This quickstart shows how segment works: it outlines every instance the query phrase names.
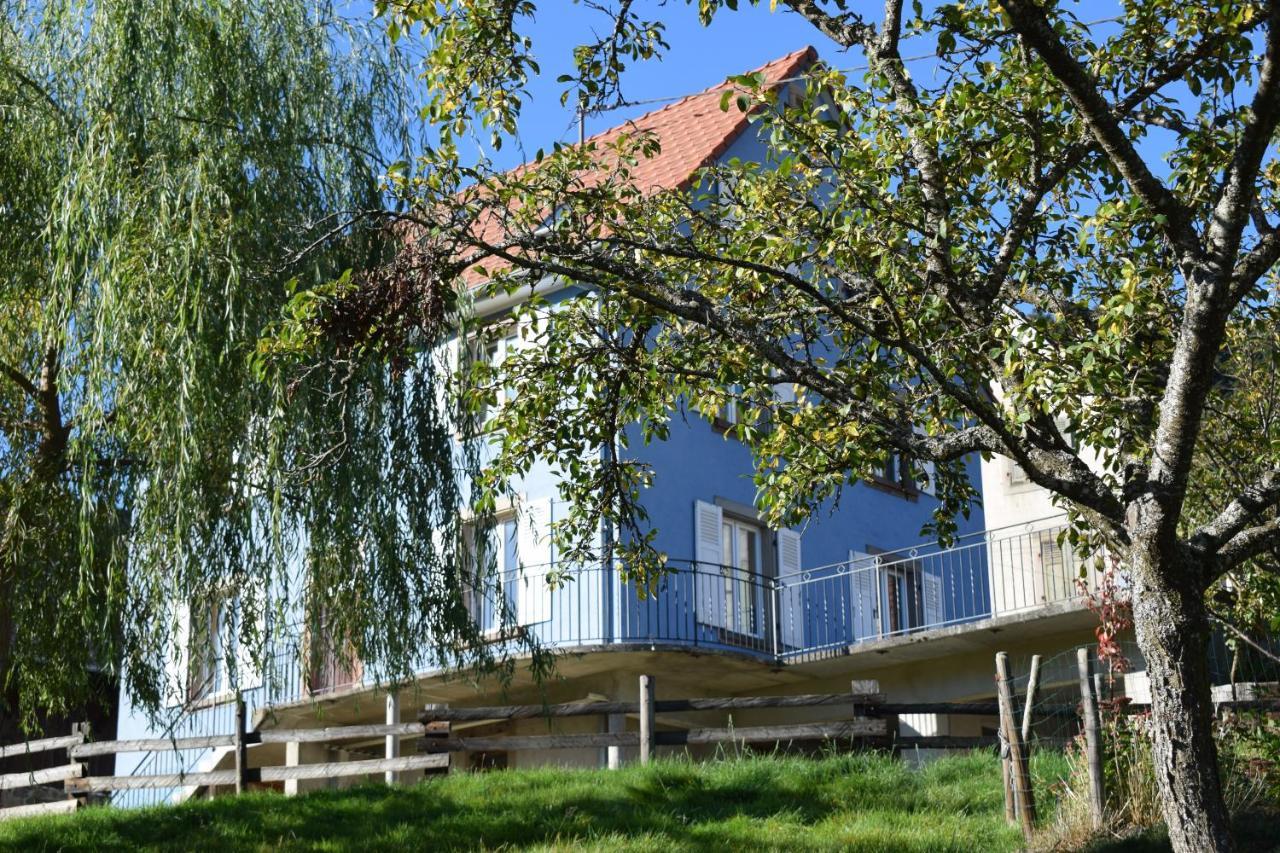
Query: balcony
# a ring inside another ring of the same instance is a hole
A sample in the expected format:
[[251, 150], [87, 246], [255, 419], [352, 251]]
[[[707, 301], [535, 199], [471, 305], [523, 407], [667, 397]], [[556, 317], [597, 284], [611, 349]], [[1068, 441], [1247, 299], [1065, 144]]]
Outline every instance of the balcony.
[[[611, 568], [598, 565], [577, 567], [556, 589], [547, 584], [545, 566], [506, 573], [469, 597], [468, 608], [495, 650], [520, 654], [531, 641], [548, 650], [580, 653], [618, 651], [687, 651], [728, 654], [775, 668], [820, 663], [858, 651], [895, 645], [893, 640], [976, 630], [1000, 620], [1030, 623], [1047, 614], [1078, 609], [1084, 593], [1079, 581], [1081, 562], [1057, 541], [1065, 529], [1061, 517], [967, 536], [946, 547], [922, 545], [773, 577], [729, 567], [671, 561], [668, 572], [645, 595]], [[244, 693], [251, 712], [303, 705], [325, 697], [371, 689], [377, 676], [360, 665], [333, 660], [309, 661], [303, 632], [295, 629], [276, 641], [260, 685]], [[232, 723], [228, 705], [195, 709], [173, 722], [174, 736], [222, 733]], [[135, 772], [188, 772], [221, 758], [211, 753], [183, 755], [172, 751], [143, 757]], [[425, 655], [417, 668], [422, 678], [443, 672], [444, 663]], [[124, 792], [128, 804], [157, 792]]]
[[[468, 596], [468, 607], [494, 652], [517, 654], [533, 645], [554, 651], [692, 650], [733, 654], [780, 666], [844, 655], [861, 645], [1020, 615], [1033, 619], [1040, 610], [1079, 605], [1083, 595], [1078, 557], [1057, 542], [1066, 528], [1059, 517], [963, 537], [949, 546], [921, 545], [775, 577], [691, 561], [668, 561], [668, 572], [645, 594], [611, 568], [593, 564], [570, 570], [557, 588], [547, 584], [547, 567], [527, 567], [500, 575]], [[334, 660], [308, 661], [302, 632], [294, 629], [278, 640], [270, 658], [263, 699], [264, 706], [289, 704], [372, 685], [377, 677], [359, 664]], [[424, 656], [417, 669], [425, 677], [447, 668], [444, 661]]]

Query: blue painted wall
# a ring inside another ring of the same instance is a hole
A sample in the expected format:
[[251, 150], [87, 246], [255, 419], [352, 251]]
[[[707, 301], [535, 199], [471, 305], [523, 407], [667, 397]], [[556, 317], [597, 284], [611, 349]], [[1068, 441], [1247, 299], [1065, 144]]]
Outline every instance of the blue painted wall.
[[[809, 576], [774, 599], [764, 594], [776, 572], [776, 543], [765, 549], [767, 579], [759, 587], [748, 585], [746, 597], [759, 610], [750, 617], [755, 630], [729, 637], [698, 613], [707, 600], [707, 578], [696, 578], [687, 565], [695, 558], [694, 505], [698, 500], [751, 506], [756, 498], [751, 454], [744, 445], [717, 432], [706, 418], [692, 413], [675, 418], [668, 441], [644, 446], [635, 427], [629, 429], [630, 455], [651, 465], [656, 477], [643, 498], [651, 523], [658, 531], [656, 546], [670, 556], [677, 571], [662, 581], [656, 595], [641, 596], [605, 566], [581, 566], [571, 583], [548, 594], [545, 619], [525, 625], [543, 644], [591, 645], [615, 642], [679, 642], [728, 646], [769, 658], [788, 651], [788, 640], [812, 649], [845, 645], [870, 636], [867, 609], [860, 606], [854, 578], [858, 571], [875, 572], [876, 617], [884, 621], [888, 590], [880, 568], [849, 567], [850, 551], [897, 550], [921, 543], [921, 528], [929, 521], [935, 500], [924, 493], [910, 497], [862, 483], [847, 488], [838, 505], [829, 500], [802, 529], [802, 565]], [[946, 622], [980, 618], [989, 613], [990, 601], [984, 552], [981, 548], [944, 557], [925, 544], [913, 558], [918, 572], [933, 577], [942, 594], [941, 613]], [[557, 497], [557, 479], [547, 464], [540, 464], [515, 489], [526, 501]], [[227, 730], [229, 705], [195, 712], [183, 726], [183, 734]], [[766, 148], [750, 129], [729, 148], [723, 158], [763, 161]], [[122, 698], [120, 738], [155, 735], [147, 720]], [[982, 508], [976, 506], [968, 519], [959, 521], [961, 535], [983, 530]], [[978, 459], [972, 457], [967, 465], [972, 482], [981, 483]], [[189, 771], [200, 756], [194, 753], [174, 758]], [[121, 757], [119, 773], [128, 773], [136, 758]], [[552, 303], [571, 297], [571, 292], [563, 291], [550, 297]], [[262, 690], [248, 697], [253, 704], [263, 701]], [[552, 503], [552, 518], [563, 509]], [[173, 762], [165, 761], [162, 769], [176, 769]]]

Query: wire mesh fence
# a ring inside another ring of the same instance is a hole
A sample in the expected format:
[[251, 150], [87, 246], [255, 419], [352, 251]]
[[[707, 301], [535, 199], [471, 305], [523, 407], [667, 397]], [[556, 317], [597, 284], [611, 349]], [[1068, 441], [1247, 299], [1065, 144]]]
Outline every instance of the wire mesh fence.
[[[1077, 653], [1082, 647], [1088, 652], [1095, 694], [1104, 710], [1130, 706], [1143, 707], [1149, 704], [1149, 693], [1146, 687], [1146, 663], [1136, 641], [1129, 639], [1118, 642], [1121, 653], [1119, 657], [1099, 657], [1097, 644], [1091, 643], [1073, 647], [1039, 658], [1037, 683], [1027, 729], [1031, 748], [1062, 748], [1081, 732], [1078, 708], [1081, 696]], [[1247, 699], [1275, 692], [1271, 688], [1280, 683], [1280, 639], [1268, 632], [1254, 632], [1246, 641], [1225, 630], [1216, 630], [1206, 649], [1215, 704]], [[1013, 651], [1009, 655], [1016, 719], [1023, 723], [1032, 671], [1032, 654]]]

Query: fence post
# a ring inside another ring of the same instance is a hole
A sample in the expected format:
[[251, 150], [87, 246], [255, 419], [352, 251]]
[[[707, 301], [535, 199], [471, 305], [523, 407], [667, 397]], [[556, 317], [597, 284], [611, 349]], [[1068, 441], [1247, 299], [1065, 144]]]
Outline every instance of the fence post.
[[1021, 738], [1024, 744], [1029, 744], [1032, 722], [1033, 706], [1038, 685], [1041, 661], [1041, 655], [1032, 655], [1028, 686], [1025, 700], [1021, 734]]
[[1090, 805], [1094, 829], [1102, 828], [1104, 813], [1104, 795], [1100, 729], [1100, 725], [1093, 680], [1090, 675], [1090, 663], [1089, 648], [1077, 649], [1077, 658], [1087, 762], [1090, 785]]
[[[296, 741], [291, 741], [285, 744], [285, 766], [290, 768], [301, 766], [301, 752], [302, 744]], [[288, 797], [296, 796], [299, 791], [299, 780], [294, 778], [283, 781], [284, 795]]]
[[[398, 694], [393, 692], [387, 694], [385, 719], [387, 725], [397, 725], [400, 721], [400, 714]], [[400, 737], [389, 733], [385, 738], [385, 758], [391, 759], [400, 757]], [[396, 771], [387, 770], [384, 779], [386, 785], [393, 785], [397, 783], [399, 775]]]
[[1012, 694], [1009, 678], [1007, 653], [1001, 652], [996, 654], [997, 684], [1003, 728], [1009, 746], [1013, 786], [1016, 793], [1015, 801], [1024, 836], [1029, 839], [1034, 832], [1035, 808], [1026, 753], [1023, 748], [1014, 714]]
[[1010, 824], [1017, 824], [1017, 811], [1015, 805], [1013, 782], [1011, 767], [1011, 752], [1004, 725], [1006, 712], [1004, 700], [997, 687], [997, 703], [999, 719], [998, 730], [1000, 745], [1000, 757], [1004, 803], [1004, 813], [1006, 822]]
[[242, 696], [237, 695], [235, 709], [235, 725], [234, 740], [235, 768], [236, 772], [235, 791], [237, 795], [244, 793], [247, 786], [248, 769], [246, 735], [246, 706]]
[[[83, 744], [91, 741], [91, 725], [89, 721], [72, 723], [70, 730], [71, 735], [79, 735]], [[63, 782], [64, 790], [68, 791], [70, 796], [78, 801], [79, 805], [83, 805], [86, 800], [86, 795], [82, 792], [73, 789], [69, 779]], [[84, 770], [84, 775], [94, 776], [92, 765], [96, 763], [93, 759], [89, 759], [83, 764]], [[72, 753], [73, 747], [69, 747], [66, 751], [68, 764], [73, 764], [77, 762]], [[112, 766], [115, 766], [115, 756], [112, 756]]]
[[654, 758], [654, 742], [655, 714], [654, 699], [655, 693], [653, 676], [648, 675], [639, 676], [640, 712], [639, 726], [640, 730], [640, 741], [639, 750], [641, 764], [649, 764]]
[[[446, 720], [426, 723], [424, 727], [423, 739], [446, 739], [452, 736], [452, 723]], [[424, 706], [424, 711], [443, 710], [449, 707], [448, 703], [432, 703]], [[455, 764], [453, 753], [449, 753], [449, 765], [446, 772], [452, 772]], [[466, 753], [461, 753], [465, 764]]]

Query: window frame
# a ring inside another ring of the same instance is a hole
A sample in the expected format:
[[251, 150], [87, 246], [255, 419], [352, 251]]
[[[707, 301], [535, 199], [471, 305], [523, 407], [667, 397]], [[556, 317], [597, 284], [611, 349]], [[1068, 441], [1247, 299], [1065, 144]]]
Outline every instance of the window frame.
[[[484, 325], [459, 341], [457, 360], [459, 375], [465, 366], [468, 370], [482, 359], [498, 377], [503, 364], [514, 349], [518, 349], [524, 339], [524, 331], [528, 323], [505, 317]], [[484, 411], [473, 415], [478, 434], [484, 435], [495, 431], [494, 421], [498, 414], [514, 396], [512, 389], [504, 383], [498, 386], [493, 404], [486, 403]], [[494, 348], [493, 358], [488, 357], [490, 346]]]
[[[476, 557], [475, 538], [478, 528], [474, 519], [463, 523], [463, 565], [467, 567], [467, 573], [463, 580], [464, 606], [486, 640], [500, 640], [509, 629], [519, 628], [518, 618], [519, 594], [518, 513], [513, 505], [494, 512], [490, 534], [499, 533], [494, 578], [498, 581], [493, 590], [495, 595], [502, 594], [504, 604], [511, 609], [512, 623], [506, 626], [496, 601], [492, 602], [492, 624], [485, 626], [482, 620], [489, 603], [482, 594], [486, 591], [473, 584], [478, 569], [475, 565]], [[510, 557], [514, 557], [514, 565], [508, 565]]]
[[[919, 485], [911, 475], [911, 466], [910, 459], [898, 450], [890, 448], [887, 452], [887, 456], [879, 469], [864, 481], [872, 486], [901, 496], [911, 500], [917, 500], [922, 492]], [[891, 462], [896, 471], [896, 477], [892, 479], [885, 476]]]
[[[722, 506], [721, 529], [722, 564], [719, 570], [724, 580], [725, 613], [731, 614], [731, 624], [724, 629], [745, 636], [760, 637], [764, 636], [763, 592], [766, 558], [766, 528], [757, 521], [743, 518], [729, 512], [724, 512]], [[740, 536], [745, 531], [755, 536], [755, 565], [745, 569], [738, 565]], [[726, 545], [731, 546], [732, 553], [728, 553]]]

